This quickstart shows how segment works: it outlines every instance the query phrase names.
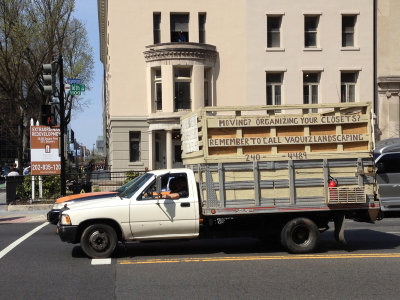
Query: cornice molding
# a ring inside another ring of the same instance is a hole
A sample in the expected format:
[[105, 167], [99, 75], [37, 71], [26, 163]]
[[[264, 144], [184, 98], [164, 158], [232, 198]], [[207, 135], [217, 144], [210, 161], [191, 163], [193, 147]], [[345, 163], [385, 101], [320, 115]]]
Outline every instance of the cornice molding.
[[143, 52], [146, 62], [150, 62], [164, 60], [174, 60], [178, 59], [191, 60], [200, 60], [209, 61], [214, 63], [218, 55], [218, 53], [215, 46], [210, 45], [206, 44], [192, 43], [164, 43], [160, 44], [147, 46], [148, 50]]
[[99, 30], [100, 50], [100, 59], [103, 64], [105, 63], [106, 44], [107, 40], [106, 38], [107, 24], [107, 10], [108, 0], [97, 0], [98, 6], [98, 16]]
[[400, 83], [400, 76], [379, 76], [378, 79], [378, 84], [381, 83]]

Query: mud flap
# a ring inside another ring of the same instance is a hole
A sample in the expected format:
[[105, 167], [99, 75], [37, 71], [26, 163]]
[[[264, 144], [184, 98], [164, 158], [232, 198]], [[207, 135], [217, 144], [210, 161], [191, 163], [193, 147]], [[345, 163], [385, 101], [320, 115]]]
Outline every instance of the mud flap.
[[346, 245], [347, 243], [344, 236], [344, 224], [345, 216], [344, 212], [336, 212], [334, 216], [334, 226], [335, 224], [334, 232], [334, 236], [337, 242]]

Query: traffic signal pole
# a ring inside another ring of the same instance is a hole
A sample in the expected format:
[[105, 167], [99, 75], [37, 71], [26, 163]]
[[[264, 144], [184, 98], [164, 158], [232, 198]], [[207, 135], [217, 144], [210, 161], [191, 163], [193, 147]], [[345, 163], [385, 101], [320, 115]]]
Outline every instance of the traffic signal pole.
[[[49, 64], [43, 64], [43, 82], [44, 80], [43, 90], [44, 94], [55, 98], [57, 92], [56, 81], [57, 68], [58, 66], [59, 82], [59, 87], [58, 94], [60, 110], [60, 150], [61, 170], [60, 183], [61, 188], [60, 191], [62, 196], [65, 196], [66, 194], [65, 157], [65, 138], [64, 138], [66, 129], [65, 122], [65, 109], [64, 96], [65, 88], [64, 84], [63, 63], [63, 59], [62, 55], [59, 55], [58, 60], [54, 61]], [[51, 119], [53, 117], [51, 111], [51, 106], [50, 109], [50, 114], [47, 110], [49, 105], [42, 105], [42, 118], [45, 112], [45, 118], [44, 123], [42, 119], [43, 125], [52, 126], [54, 125]]]
[[58, 59], [59, 75], [60, 90], [59, 91], [60, 113], [60, 147], [61, 151], [60, 155], [61, 163], [61, 173], [60, 177], [61, 185], [61, 195], [64, 196], [66, 195], [66, 189], [65, 158], [65, 137], [64, 139], [65, 133], [65, 114], [64, 95], [64, 91], [65, 87], [64, 86], [63, 63], [63, 58], [61, 54]]

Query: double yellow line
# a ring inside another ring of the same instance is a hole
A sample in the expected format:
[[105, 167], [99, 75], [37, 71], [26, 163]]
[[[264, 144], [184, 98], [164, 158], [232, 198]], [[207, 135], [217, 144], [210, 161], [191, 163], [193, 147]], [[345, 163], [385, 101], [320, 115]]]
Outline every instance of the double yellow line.
[[132, 260], [126, 259], [117, 261], [121, 265], [138, 264], [153, 264], [176, 263], [185, 263], [208, 262], [217, 262], [240, 261], [251, 261], [274, 260], [295, 260], [318, 259], [352, 259], [375, 258], [400, 258], [400, 253], [362, 253], [358, 254], [347, 254], [311, 255], [313, 254], [305, 255], [295, 255], [273, 256], [242, 256], [214, 257], [201, 257], [179, 258], [157, 259]]

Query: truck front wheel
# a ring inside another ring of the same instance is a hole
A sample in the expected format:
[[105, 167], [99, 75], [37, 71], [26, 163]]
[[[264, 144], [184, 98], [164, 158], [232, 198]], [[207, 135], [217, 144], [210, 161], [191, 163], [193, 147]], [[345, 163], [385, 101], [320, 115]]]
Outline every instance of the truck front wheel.
[[319, 232], [318, 228], [315, 223], [311, 220], [306, 218], [297, 218], [293, 219], [286, 223], [281, 232], [281, 243], [289, 252], [294, 253], [307, 253], [313, 251], [317, 245], [319, 238]]
[[90, 257], [93, 258], [106, 258], [110, 256], [114, 251], [118, 241], [116, 232], [115, 232], [114, 228], [106, 224], [94, 224], [89, 226], [83, 231], [80, 242], [82, 250]]

